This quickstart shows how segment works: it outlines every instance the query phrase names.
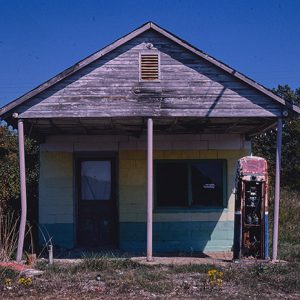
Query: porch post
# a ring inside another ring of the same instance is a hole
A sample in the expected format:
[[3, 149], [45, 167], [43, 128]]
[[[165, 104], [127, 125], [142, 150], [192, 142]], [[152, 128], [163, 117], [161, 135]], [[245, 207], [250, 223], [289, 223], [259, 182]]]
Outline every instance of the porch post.
[[153, 202], [153, 121], [150, 117], [147, 122], [147, 261], [151, 261], [152, 259], [152, 224]]
[[17, 256], [16, 259], [18, 262], [21, 261], [23, 252], [24, 240], [25, 236], [25, 232], [27, 213], [27, 208], [26, 189], [26, 185], [25, 162], [25, 158], [24, 135], [24, 124], [22, 119], [18, 119], [18, 134], [19, 156], [19, 163], [20, 181], [21, 203], [21, 215], [19, 233], [17, 252]]
[[280, 190], [280, 174], [281, 162], [282, 140], [282, 118], [280, 117], [277, 121], [277, 136], [276, 157], [276, 162], [275, 183], [275, 189], [274, 210], [274, 215], [273, 234], [272, 255], [272, 260], [276, 260], [277, 259], [278, 247], [278, 238], [279, 216], [279, 212]]

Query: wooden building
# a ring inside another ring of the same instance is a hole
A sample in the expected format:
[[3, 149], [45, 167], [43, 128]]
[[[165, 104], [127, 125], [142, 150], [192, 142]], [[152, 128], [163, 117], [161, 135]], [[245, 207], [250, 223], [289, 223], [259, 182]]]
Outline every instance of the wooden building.
[[[23, 206], [23, 223], [26, 218], [26, 195], [23, 147], [23, 131], [33, 133], [40, 140], [39, 224], [48, 231], [53, 238], [53, 245], [69, 248], [77, 247], [102, 249], [115, 248], [131, 252], [147, 252], [149, 260], [153, 252], [167, 252], [230, 251], [233, 243], [234, 213], [234, 185], [237, 159], [251, 153], [250, 137], [278, 124], [281, 133], [282, 118], [298, 118], [299, 109], [275, 95], [264, 87], [153, 23], [149, 22], [113, 43], [84, 59], [1, 109], [0, 117], [19, 128], [21, 179]], [[281, 134], [278, 136], [278, 161], [280, 164], [280, 150]]]

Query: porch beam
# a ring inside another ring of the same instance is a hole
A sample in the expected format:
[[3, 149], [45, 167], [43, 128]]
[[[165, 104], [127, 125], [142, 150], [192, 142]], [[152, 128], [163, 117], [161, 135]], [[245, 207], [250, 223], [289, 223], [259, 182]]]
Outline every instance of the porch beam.
[[21, 215], [18, 241], [17, 254], [16, 258], [17, 262], [20, 262], [22, 258], [24, 244], [25, 232], [27, 213], [27, 207], [26, 184], [25, 161], [25, 157], [24, 134], [24, 123], [22, 119], [18, 119], [18, 135], [19, 157], [19, 162], [20, 182], [21, 204]]
[[63, 134], [63, 132], [60, 127], [56, 125], [52, 119], [49, 119], [49, 122], [50, 124], [55, 130], [58, 134]]
[[85, 134], [89, 134], [89, 130], [84, 126], [79, 117], [77, 120], [77, 121], [79, 124], [83, 129], [85, 133]]
[[278, 240], [279, 218], [279, 213], [280, 191], [280, 173], [281, 163], [282, 141], [282, 118], [278, 118], [277, 123], [277, 135], [276, 156], [276, 161], [275, 182], [275, 189], [274, 210], [274, 215], [273, 234], [272, 255], [272, 259], [273, 261], [277, 260], [278, 248]]
[[153, 211], [153, 121], [150, 117], [147, 122], [147, 261], [152, 261], [152, 245]]

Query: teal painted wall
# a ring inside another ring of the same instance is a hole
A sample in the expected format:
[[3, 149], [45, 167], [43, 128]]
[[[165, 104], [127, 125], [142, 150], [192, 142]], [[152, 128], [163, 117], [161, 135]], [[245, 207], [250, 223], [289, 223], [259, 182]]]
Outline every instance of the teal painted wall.
[[[57, 246], [63, 248], [70, 249], [74, 247], [74, 224], [72, 223], [57, 223], [55, 224], [39, 224], [40, 228], [39, 237], [39, 242], [40, 246], [44, 246], [42, 245], [45, 244], [45, 239], [46, 237], [46, 242], [51, 236], [53, 245], [57, 247]], [[43, 234], [41, 232], [42, 230]]]
[[[189, 253], [198, 252], [221, 251], [230, 251], [233, 243], [233, 235], [234, 221], [202, 221], [200, 222], [157, 222], [153, 223], [153, 251], [157, 253], [162, 252], [185, 252]], [[120, 233], [121, 237], [120, 242], [120, 250], [136, 253], [146, 252], [146, 234], [147, 228], [145, 222], [120, 222]]]

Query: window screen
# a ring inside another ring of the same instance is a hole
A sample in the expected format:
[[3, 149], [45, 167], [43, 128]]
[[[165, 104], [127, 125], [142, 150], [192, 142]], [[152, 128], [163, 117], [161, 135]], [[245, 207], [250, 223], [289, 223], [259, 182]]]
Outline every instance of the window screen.
[[188, 206], [186, 201], [188, 194], [187, 195], [188, 188], [188, 168], [185, 163], [175, 162], [165, 162], [161, 163], [158, 163], [156, 167], [156, 190], [157, 204], [160, 206]]
[[81, 164], [81, 196], [82, 200], [111, 200], [111, 161], [82, 161]]

